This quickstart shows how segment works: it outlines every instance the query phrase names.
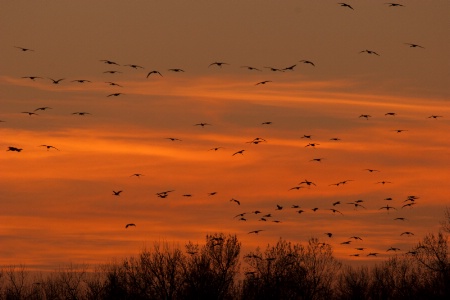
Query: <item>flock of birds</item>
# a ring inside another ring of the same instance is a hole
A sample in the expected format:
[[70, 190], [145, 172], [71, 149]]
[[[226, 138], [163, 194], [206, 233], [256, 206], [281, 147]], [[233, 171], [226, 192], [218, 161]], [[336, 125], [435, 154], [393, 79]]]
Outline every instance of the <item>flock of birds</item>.
[[[342, 201], [335, 201], [327, 207], [315, 207], [303, 208], [298, 204], [291, 204], [287, 206], [279, 203], [274, 204], [273, 209], [265, 212], [257, 208], [250, 211], [240, 212], [232, 218], [240, 222], [256, 221], [262, 224], [275, 223], [283, 223], [280, 211], [291, 211], [299, 215], [306, 214], [316, 214], [322, 210], [334, 215], [344, 215], [348, 213], [340, 207], [351, 207], [354, 211], [372, 209], [386, 212], [387, 214], [413, 208], [420, 197], [413, 195], [407, 195], [405, 200], [398, 205], [383, 204], [369, 208], [365, 201], [361, 199], [346, 202]], [[316, 67], [316, 63], [310, 60], [303, 59], [294, 64], [281, 68], [266, 66], [258, 68], [253, 66], [243, 65], [238, 67], [254, 72], [261, 72], [265, 69], [271, 72], [293, 72], [299, 63], [312, 67]], [[33, 75], [27, 75], [20, 78], [33, 81], [45, 80], [54, 85], [59, 85], [69, 82], [76, 84], [88, 84], [94, 82], [89, 79], [76, 78], [72, 79], [62, 78], [55, 78]], [[120, 64], [110, 59], [102, 59], [98, 62], [116, 68], [125, 67], [143, 71], [147, 68], [137, 64]], [[286, 190], [290, 192], [316, 188], [318, 183], [305, 179]], [[53, 108], [44, 106], [20, 112], [32, 118]], [[352, 235], [338, 244], [343, 245], [351, 245], [363, 241], [363, 237]], [[300, 137], [306, 141], [305, 148], [315, 148], [321, 145], [315, 142], [310, 134], [306, 134]], [[149, 79], [154, 76], [165, 77], [164, 71], [156, 70], [148, 70], [143, 73], [143, 78]], [[232, 64], [221, 61], [215, 61], [206, 66], [210, 68], [222, 68]], [[157, 192], [156, 197], [164, 199], [176, 191], [174, 189]], [[265, 138], [257, 137], [245, 143], [256, 145], [263, 144], [268, 142]], [[358, 180], [346, 179], [338, 182], [327, 184], [331, 186], [340, 187]], [[359, 246], [354, 248], [358, 252], [350, 254], [350, 256], [357, 257], [362, 255], [367, 248]], [[61, 151], [58, 147], [46, 144], [38, 145], [47, 151]], [[22, 152], [24, 149], [16, 145], [7, 146], [7, 151], [14, 152]], [[116, 88], [123, 88], [123, 85], [114, 81], [108, 80], [103, 83]], [[381, 55], [377, 51], [365, 49], [358, 53], [379, 56]], [[228, 201], [238, 207], [242, 206], [242, 201], [233, 197]], [[248, 234], [258, 235], [268, 229], [259, 229], [249, 230]], [[180, 68], [168, 68], [166, 72], [181, 73], [187, 72]], [[110, 69], [103, 72], [105, 74], [119, 74], [124, 70]], [[200, 122], [192, 125], [201, 128], [214, 125], [206, 122]], [[92, 115], [86, 111], [71, 112], [72, 115], [83, 116]], [[126, 95], [122, 92], [114, 92], [106, 95], [106, 97], [116, 97]], [[326, 159], [322, 157], [315, 157], [309, 161], [313, 163], [321, 163]], [[231, 156], [244, 155], [246, 148], [230, 153]], [[397, 215], [391, 219], [396, 222], [407, 221], [405, 217]], [[35, 49], [13, 46], [22, 52], [34, 52]], [[422, 45], [412, 43], [403, 43], [409, 47], [425, 49]], [[398, 236], [414, 236], [413, 231], [398, 232]], [[262, 80], [253, 84], [257, 86], [272, 83], [272, 80]], [[112, 196], [119, 197], [123, 194], [124, 190], [112, 190]], [[166, 139], [172, 142], [183, 142], [179, 137], [167, 137]], [[360, 171], [371, 173], [377, 173], [381, 170], [367, 168]], [[358, 117], [369, 121], [373, 117], [368, 114], [362, 114]], [[397, 117], [397, 112], [386, 112], [384, 117]], [[390, 181], [382, 180], [373, 183], [381, 185], [392, 184]], [[393, 246], [388, 248], [385, 252], [396, 252], [401, 250]], [[400, 7], [405, 6], [398, 3], [384, 3], [391, 7]], [[273, 121], [264, 121], [259, 124], [265, 126], [273, 126]], [[330, 240], [335, 236], [333, 232], [322, 233]], [[207, 150], [212, 151], [219, 151], [226, 147], [217, 146]], [[395, 202], [391, 196], [380, 200], [390, 203]], [[141, 173], [134, 173], [129, 176], [139, 178], [146, 175]], [[354, 10], [352, 6], [346, 3], [338, 3], [343, 7]], [[432, 115], [426, 117], [432, 119], [443, 118], [443, 115]], [[207, 192], [206, 196], [212, 197], [217, 195], [217, 191]], [[391, 129], [398, 134], [407, 131], [406, 129]], [[380, 252], [368, 252], [365, 256], [377, 256]], [[127, 223], [124, 228], [136, 227], [136, 223]], [[337, 143], [342, 139], [337, 137], [328, 139]], [[181, 197], [194, 197], [189, 193], [183, 193]], [[414, 250], [406, 253], [414, 254]]]

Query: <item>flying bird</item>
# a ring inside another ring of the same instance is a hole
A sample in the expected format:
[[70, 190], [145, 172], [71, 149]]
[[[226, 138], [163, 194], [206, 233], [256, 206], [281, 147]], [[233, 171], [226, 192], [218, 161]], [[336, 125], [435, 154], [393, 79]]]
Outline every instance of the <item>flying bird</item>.
[[353, 10], [353, 7], [350, 5], [346, 3], [337, 3], [341, 5], [339, 6], [346, 7], [347, 7]]
[[51, 78], [47, 78], [51, 80], [53, 84], [59, 84], [63, 79], [64, 81], [64, 78], [58, 79], [56, 80]]
[[101, 61], [105, 63], [105, 64], [116, 65], [121, 66], [119, 64], [113, 61], [107, 60], [99, 60]]
[[369, 50], [365, 49], [367, 50], [363, 50], [358, 53], [364, 53], [371, 54], [375, 55], [380, 56], [377, 52], [370, 50]]
[[133, 223], [128, 223], [130, 224], [126, 224], [125, 228], [131, 227], [135, 227], [137, 226]]
[[240, 205], [240, 201], [236, 199], [232, 198], [230, 201], [230, 202], [234, 202], [238, 204], [239, 205]]
[[238, 151], [231, 155], [233, 156], [237, 154], [239, 154], [243, 155], [243, 152], [246, 151], [245, 149], [243, 150]]
[[316, 186], [316, 184], [314, 182], [310, 181], [309, 182], [306, 178], [305, 180], [299, 183], [300, 184], [306, 184], [307, 186], [311, 186], [312, 185]]
[[111, 97], [112, 96], [116, 97], [124, 94], [122, 93], [113, 93], [106, 96], [107, 97]]
[[47, 145], [43, 144], [44, 145], [40, 145], [40, 147], [46, 147], [47, 149], [48, 152], [50, 149], [54, 149], [58, 151], [61, 151], [59, 149], [51, 145]]
[[208, 67], [210, 67], [214, 65], [217, 65], [218, 67], [222, 67], [222, 65], [229, 65], [228, 63], [222, 62], [215, 62], [211, 63]]
[[34, 81], [34, 80], [38, 78], [41, 79], [44, 77], [34, 76], [23, 76], [25, 77], [20, 77], [23, 78], [30, 79]]
[[205, 123], [201, 122], [203, 123], [198, 123], [193, 125], [195, 126], [199, 126], [204, 127], [208, 125], [210, 126], [213, 124]]
[[358, 117], [361, 118], [365, 118], [367, 120], [372, 116], [367, 114], [362, 114]]
[[255, 71], [262, 71], [259, 69], [254, 67], [248, 66], [241, 66], [241, 68], [245, 68], [252, 71], [254, 70]]
[[113, 190], [113, 195], [115, 196], [119, 196], [123, 191], [122, 190], [116, 191]]
[[333, 234], [329, 232], [325, 233], [324, 234], [331, 238]]
[[170, 138], [166, 138], [164, 139], [168, 139], [172, 141], [182, 141], [182, 140], [178, 138], [168, 137]]
[[112, 82], [104, 82], [107, 83], [112, 86], [124, 87], [122, 85]]
[[394, 112], [389, 112], [384, 114], [386, 115], [384, 116], [394, 116], [398, 115]]
[[342, 214], [340, 215], [344, 215], [338, 210], [334, 209], [328, 209], [331, 210], [333, 213], [337, 213], [335, 212]]
[[144, 175], [140, 173], [137, 173], [130, 175], [130, 177], [134, 177], [132, 176], [139, 178], [142, 176], [144, 176]]
[[18, 49], [19, 49], [23, 52], [31, 51], [35, 51], [35, 50], [28, 48], [21, 47], [15, 46], [14, 47]]
[[133, 64], [128, 64], [123, 66], [128, 66], [135, 69], [141, 68], [139, 69], [143, 69], [145, 68], [139, 65]]
[[256, 230], [248, 232], [248, 234], [257, 234], [262, 231], [264, 230]]
[[122, 72], [114, 70], [108, 70], [110, 71], [105, 71], [102, 73], [114, 74], [118, 73], [122, 73]]
[[33, 111], [39, 111], [40, 110], [44, 111], [48, 109], [53, 109], [50, 107], [40, 107], [38, 108], [37, 108]]
[[256, 85], [263, 85], [267, 83], [271, 82], [273, 81], [267, 80], [263, 81], [262, 81], [255, 84]]
[[155, 70], [152, 70], [154, 71], [150, 71], [147, 75], [146, 77], [147, 79], [150, 75], [154, 74], [157, 74], [161, 76], [162, 78], [163, 76], [159, 71]]
[[85, 83], [88, 82], [90, 83], [91, 81], [90, 80], [82, 79], [78, 79], [76, 80], [72, 80], [71, 82]]
[[414, 235], [414, 233], [407, 231], [405, 232], [404, 232], [400, 234], [401, 236], [404, 235], [410, 236]]
[[424, 47], [417, 44], [410, 43], [406, 43], [404, 44], [409, 45], [410, 48], [421, 48], [426, 49]]
[[173, 69], [168, 69], [168, 71], [175, 72], [186, 72], [182, 69], [176, 68], [171, 68]]
[[80, 115], [81, 116], [90, 115], [90, 113], [86, 112], [75, 112], [71, 114], [76, 115]]
[[293, 65], [292, 65], [288, 67], [282, 69], [284, 72], [286, 70], [293, 71], [296, 66], [296, 64], [295, 64]]
[[306, 64], [309, 64], [313, 66], [314, 66], [316, 65], [312, 62], [308, 60], [300, 60], [302, 61], [298, 61]]
[[391, 208], [392, 209], [398, 210], [397, 209], [388, 205], [380, 208], [379, 207], [380, 211], [382, 209], [386, 209], [388, 212]]
[[30, 115], [28, 116], [36, 115], [37, 117], [38, 114], [33, 112], [29, 112], [25, 111], [26, 112], [20, 112], [22, 113]]
[[404, 5], [397, 3], [384, 3], [387, 5], [391, 7], [403, 7]]
[[9, 146], [7, 151], [20, 152], [24, 149], [21, 148], [18, 148], [13, 146]]

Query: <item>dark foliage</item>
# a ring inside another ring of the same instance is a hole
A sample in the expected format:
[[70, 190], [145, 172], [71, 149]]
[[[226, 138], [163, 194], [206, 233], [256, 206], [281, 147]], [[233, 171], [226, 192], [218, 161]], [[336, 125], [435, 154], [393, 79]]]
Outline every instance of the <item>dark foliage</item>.
[[281, 239], [274, 245], [269, 245], [263, 252], [259, 249], [243, 256], [242, 263], [240, 259], [241, 245], [236, 236], [220, 234], [208, 235], [203, 246], [189, 242], [184, 250], [164, 244], [155, 244], [151, 251], [145, 249], [136, 257], [131, 257], [116, 263], [111, 263], [93, 271], [82, 265], [71, 265], [47, 275], [33, 275], [23, 266], [11, 266], [0, 270], [0, 300], [7, 299], [115, 299], [119, 300], [160, 299], [325, 299], [362, 299], [366, 300], [411, 299], [450, 299], [450, 264], [448, 238], [445, 230], [436, 234], [429, 234], [407, 254], [397, 255], [370, 268], [366, 266], [355, 268], [348, 266], [344, 267], [333, 257], [331, 246], [312, 239], [305, 245], [293, 244]]

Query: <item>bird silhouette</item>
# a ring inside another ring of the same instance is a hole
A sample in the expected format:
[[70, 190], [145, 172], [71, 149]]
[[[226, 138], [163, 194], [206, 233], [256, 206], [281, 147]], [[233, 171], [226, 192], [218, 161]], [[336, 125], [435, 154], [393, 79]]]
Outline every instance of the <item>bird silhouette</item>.
[[148, 72], [147, 76], [146, 77], [147, 79], [150, 75], [154, 74], [157, 74], [161, 76], [162, 78], [163, 76], [159, 71], [155, 70]]
[[128, 223], [130, 224], [126, 224], [125, 228], [131, 227], [135, 227], [137, 226], [133, 223]]
[[139, 65], [133, 64], [128, 64], [123, 66], [128, 66], [134, 69], [143, 69], [145, 68]]
[[358, 117], [361, 118], [365, 118], [367, 120], [372, 116], [367, 114], [362, 114]]
[[380, 211], [382, 209], [386, 209], [388, 212], [391, 208], [392, 209], [398, 210], [397, 209], [388, 205], [380, 208], [379, 207]]
[[353, 7], [350, 5], [346, 3], [337, 3], [341, 5], [340, 6], [349, 8], [353, 10]]
[[38, 108], [37, 108], [33, 111], [40, 111], [38, 110], [44, 111], [49, 109], [53, 109], [50, 107], [40, 107]]
[[119, 64], [113, 61], [107, 60], [99, 60], [105, 63], [106, 64], [112, 65], [116, 65], [121, 66]]
[[338, 211], [340, 210], [332, 209], [328, 209], [330, 210], [334, 213], [341, 213], [339, 214], [343, 215], [342, 212]]
[[312, 185], [316, 186], [316, 184], [314, 182], [310, 181], [309, 182], [306, 178], [305, 180], [299, 183], [300, 184], [306, 184], [307, 186], [311, 186]]
[[181, 139], [177, 138], [170, 137], [168, 138], [164, 138], [169, 140], [172, 141], [183, 141]]
[[71, 82], [86, 83], [87, 82], [91, 83], [92, 81], [84, 79], [75, 79], [77, 80], [72, 80]]
[[309, 64], [313, 66], [314, 66], [316, 65], [312, 62], [308, 60], [301, 60], [298, 62], [306, 63], [304, 64]]
[[122, 73], [122, 72], [114, 70], [110, 70], [102, 72], [108, 74], [113, 74]]
[[141, 176], [145, 176], [143, 174], [139, 173], [135, 173], [129, 176], [131, 177], [135, 177], [140, 178]]
[[56, 80], [51, 78], [47, 78], [51, 80], [53, 84], [59, 84], [63, 79], [64, 81], [64, 78], [58, 79]]
[[21, 148], [18, 148], [13, 146], [9, 146], [7, 150], [6, 151], [20, 152], [24, 149]]
[[237, 154], [239, 154], [243, 155], [243, 152], [247, 150], [244, 149], [239, 151], [238, 151], [231, 155], [233, 156]]
[[213, 124], [205, 123], [201, 122], [203, 123], [198, 123], [193, 125], [195, 126], [199, 126], [203, 127], [207, 126], [211, 126]]
[[331, 238], [333, 234], [329, 232], [325, 233], [324, 234]]
[[260, 234], [258, 233], [264, 230], [256, 230], [248, 232], [248, 234]]
[[43, 77], [35, 76], [25, 76], [20, 78], [30, 79], [34, 81], [39, 78], [39, 79], [43, 79]]
[[210, 64], [209, 65], [208, 67], [214, 66], [215, 65], [219, 67], [222, 67], [222, 65], [229, 65], [228, 63], [222, 62], [214, 62]]
[[387, 252], [392, 251], [397, 252], [395, 251], [400, 251], [400, 248], [395, 247], [391, 247], [386, 250]]
[[414, 235], [414, 233], [407, 231], [404, 232], [400, 234], [401, 236], [405, 235], [410, 236]]
[[239, 206], [241, 204], [239, 200], [233, 198], [229, 200], [231, 201], [229, 202], [234, 202], [238, 204]]
[[368, 254], [366, 255], [368, 256], [376, 256], [380, 253], [372, 252]]
[[273, 123], [270, 121], [265, 121], [267, 122], [262, 122], [261, 125], [270, 125]]
[[255, 84], [256, 85], [265, 85], [265, 84], [273, 81], [268, 80], [264, 80], [266, 81], [262, 81]]
[[111, 96], [116, 97], [124, 94], [122, 93], [113, 93], [106, 96], [107, 97], [113, 97]]
[[404, 5], [397, 3], [384, 3], [387, 5], [391, 7], [403, 7]]
[[22, 112], [20, 113], [28, 114], [30, 116], [34, 115], [38, 116], [38, 114], [33, 112], [29, 112], [25, 111], [26, 112]]
[[123, 86], [114, 82], [104, 82], [107, 83], [112, 86], [114, 86], [123, 87]]
[[444, 116], [436, 115], [432, 115], [427, 118], [429, 118], [438, 119], [436, 118], [441, 118]]
[[409, 45], [410, 48], [421, 48], [426, 49], [424, 47], [417, 44], [410, 43], [406, 43], [404, 44]]
[[375, 55], [380, 56], [377, 52], [370, 50], [366, 50], [368, 49], [364, 50], [363, 50], [358, 53], [365, 53]]
[[245, 68], [252, 71], [262, 71], [259, 69], [254, 67], [248, 66], [241, 66], [241, 68]]
[[45, 145], [40, 145], [40, 147], [46, 147], [47, 149], [48, 152], [50, 149], [54, 149], [58, 151], [61, 151], [59, 149], [51, 145], [47, 145], [43, 144]]
[[86, 112], [75, 112], [71, 114], [76, 115], [80, 115], [81, 116], [90, 115], [90, 113]]
[[293, 65], [292, 65], [288, 67], [282, 69], [283, 71], [287, 71], [285, 70], [289, 71], [293, 71], [296, 66], [296, 64], [295, 64]]
[[384, 116], [394, 116], [398, 115], [394, 112], [389, 112], [384, 114], [386, 115]]
[[173, 69], [168, 69], [168, 71], [179, 73], [177, 72], [186, 72], [182, 69], [176, 68], [171, 68]]
[[123, 191], [122, 190], [116, 191], [113, 190], [113, 195], [115, 196], [119, 196]]
[[36, 50], [34, 50], [29, 48], [20, 47], [16, 46], [13, 46], [18, 49], [19, 49], [23, 52], [32, 51], [32, 52]]

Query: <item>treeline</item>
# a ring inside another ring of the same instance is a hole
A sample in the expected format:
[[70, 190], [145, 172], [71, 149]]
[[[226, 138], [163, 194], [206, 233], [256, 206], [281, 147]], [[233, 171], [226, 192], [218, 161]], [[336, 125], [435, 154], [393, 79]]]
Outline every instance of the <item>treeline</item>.
[[445, 225], [438, 234], [429, 234], [408, 254], [397, 255], [372, 267], [356, 267], [344, 266], [333, 257], [332, 250], [328, 244], [321, 243], [316, 239], [312, 239], [305, 245], [291, 243], [281, 239], [276, 245], [269, 245], [264, 251], [258, 250], [241, 256], [241, 245], [236, 236], [220, 234], [208, 235], [204, 245], [189, 243], [182, 249], [159, 243], [150, 250], [143, 250], [138, 256], [125, 259], [119, 262], [101, 266], [96, 271], [88, 270], [87, 266], [70, 266], [47, 275], [33, 275], [22, 266], [12, 266], [4, 268], [0, 271], [0, 299], [116, 299], [120, 300], [159, 299], [323, 299], [331, 300], [336, 299], [450, 299], [450, 264], [448, 238]]

